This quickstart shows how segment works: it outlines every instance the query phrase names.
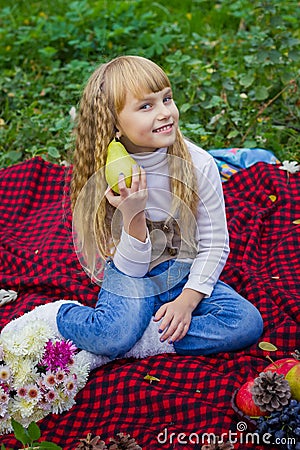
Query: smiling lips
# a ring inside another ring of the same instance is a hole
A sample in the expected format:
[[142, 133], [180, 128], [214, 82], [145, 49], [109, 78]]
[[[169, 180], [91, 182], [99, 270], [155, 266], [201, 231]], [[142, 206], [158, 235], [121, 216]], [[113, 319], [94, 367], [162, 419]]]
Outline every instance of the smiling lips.
[[154, 130], [152, 131], [155, 133], [163, 133], [168, 132], [172, 130], [173, 124], [169, 124], [165, 125], [161, 127]]

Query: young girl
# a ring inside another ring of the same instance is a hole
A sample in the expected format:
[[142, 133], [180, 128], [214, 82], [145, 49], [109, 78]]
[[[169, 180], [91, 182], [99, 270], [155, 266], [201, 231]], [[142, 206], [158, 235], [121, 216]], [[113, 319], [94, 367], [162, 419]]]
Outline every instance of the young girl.
[[[135, 56], [121, 56], [101, 66], [91, 75], [83, 94], [79, 114], [71, 190], [71, 199], [74, 218], [73, 222], [78, 254], [82, 255], [94, 279], [100, 259], [106, 260], [103, 281], [95, 309], [70, 302], [60, 306], [57, 317], [57, 325], [60, 332], [66, 339], [71, 339], [79, 348], [114, 359], [123, 355], [140, 339], [152, 319], [159, 323], [157, 331], [161, 341], [170, 343], [178, 354], [196, 355], [238, 350], [254, 343], [262, 333], [263, 326], [261, 316], [255, 307], [219, 279], [229, 251], [223, 195], [219, 174], [213, 159], [206, 151], [183, 139], [178, 125], [179, 113], [173, 99], [170, 82], [163, 70], [150, 60]], [[104, 174], [108, 146], [113, 139], [117, 139], [137, 163], [133, 168], [131, 184], [128, 188], [121, 170], [118, 182], [119, 196], [107, 187]]]

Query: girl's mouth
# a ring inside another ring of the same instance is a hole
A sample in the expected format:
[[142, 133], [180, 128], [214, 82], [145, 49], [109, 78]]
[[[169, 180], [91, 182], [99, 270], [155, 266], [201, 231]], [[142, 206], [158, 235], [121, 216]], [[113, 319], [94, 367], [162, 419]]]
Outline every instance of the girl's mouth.
[[153, 129], [153, 133], [167, 133], [171, 131], [173, 127], [173, 124], [169, 124], [165, 125], [161, 127], [154, 130]]

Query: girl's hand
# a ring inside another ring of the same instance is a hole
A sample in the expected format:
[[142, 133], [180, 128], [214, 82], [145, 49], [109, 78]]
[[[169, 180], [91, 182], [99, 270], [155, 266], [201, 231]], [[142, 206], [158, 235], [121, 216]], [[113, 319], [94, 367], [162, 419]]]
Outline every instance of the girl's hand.
[[158, 321], [163, 319], [160, 325], [160, 331], [163, 335], [160, 341], [164, 341], [168, 339], [170, 344], [180, 340], [186, 335], [190, 325], [192, 317], [192, 313], [204, 296], [202, 293], [189, 289], [184, 289], [180, 295], [173, 301], [166, 303], [160, 307], [153, 320]]
[[108, 188], [105, 194], [107, 199], [110, 204], [121, 211], [123, 219], [124, 228], [127, 233], [144, 242], [146, 238], [146, 222], [144, 210], [146, 206], [148, 194], [147, 192], [146, 173], [141, 166], [139, 171], [138, 165], [134, 165], [132, 169], [132, 182], [130, 188], [127, 188], [125, 181], [124, 175], [120, 173], [118, 184], [120, 195], [115, 195], [111, 188]]

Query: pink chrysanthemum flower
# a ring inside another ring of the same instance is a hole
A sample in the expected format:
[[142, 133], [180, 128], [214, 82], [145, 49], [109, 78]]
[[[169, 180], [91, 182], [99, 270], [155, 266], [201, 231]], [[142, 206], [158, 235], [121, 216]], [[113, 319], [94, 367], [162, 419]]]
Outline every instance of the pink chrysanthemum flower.
[[8, 366], [6, 365], [2, 366], [0, 366], [0, 381], [4, 382], [8, 382], [10, 378], [11, 374], [11, 372]]
[[47, 372], [43, 377], [43, 381], [44, 385], [51, 388], [55, 386], [57, 382], [56, 379], [55, 374], [54, 374], [51, 372]]
[[52, 402], [57, 398], [57, 394], [54, 390], [50, 390], [46, 393], [45, 397], [46, 401], [51, 402]]
[[41, 398], [39, 402], [39, 406], [42, 410], [46, 411], [50, 411], [51, 409], [51, 405], [49, 401], [46, 397], [47, 394]]
[[77, 349], [75, 345], [70, 341], [61, 341], [48, 341], [45, 347], [45, 352], [41, 362], [42, 365], [46, 366], [48, 370], [53, 371], [60, 369], [66, 370], [68, 366], [73, 359], [73, 357]]
[[74, 380], [70, 378], [65, 382], [65, 389], [64, 389], [68, 396], [69, 396], [75, 393], [77, 385], [75, 380]]
[[27, 397], [28, 399], [33, 400], [39, 400], [41, 398], [41, 394], [39, 390], [36, 386], [32, 385], [30, 385], [29, 387], [28, 385]]
[[9, 402], [9, 398], [8, 394], [3, 391], [1, 392], [0, 393], [0, 403], [5, 404], [7, 404]]
[[18, 396], [23, 398], [26, 397], [27, 393], [27, 389], [24, 387], [20, 387], [17, 391]]
[[61, 383], [60, 382], [64, 381], [66, 375], [64, 371], [62, 370], [60, 370], [56, 373], [55, 377], [57, 381], [57, 382]]

